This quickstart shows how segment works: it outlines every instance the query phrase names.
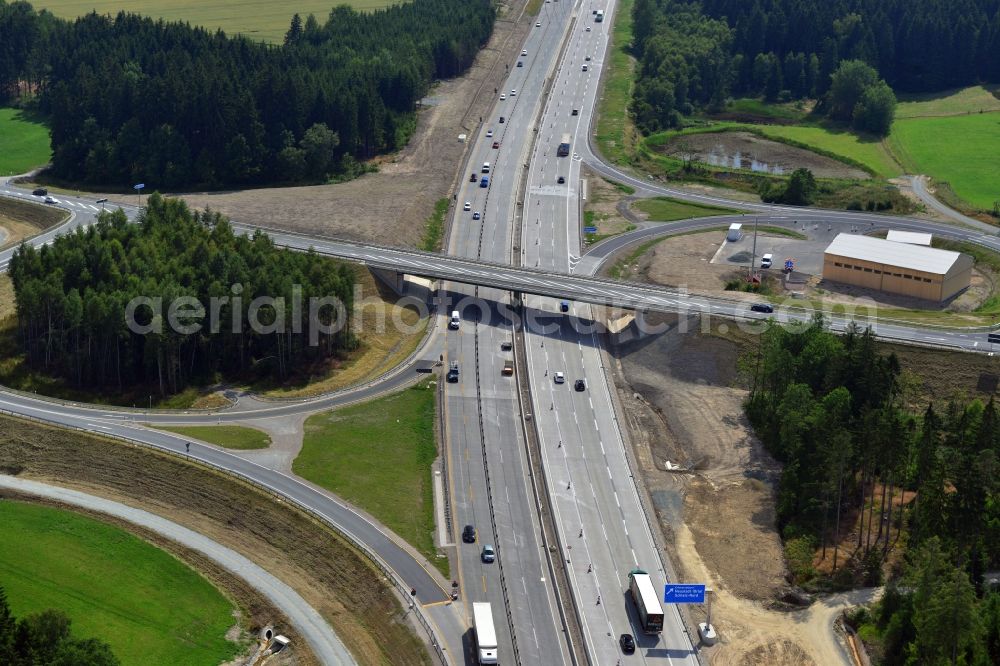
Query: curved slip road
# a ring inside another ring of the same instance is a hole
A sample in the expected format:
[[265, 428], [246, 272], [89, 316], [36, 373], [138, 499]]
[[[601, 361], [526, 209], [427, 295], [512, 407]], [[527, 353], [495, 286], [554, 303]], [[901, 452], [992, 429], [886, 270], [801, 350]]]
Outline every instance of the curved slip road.
[[204, 555], [220, 566], [244, 580], [267, 598], [284, 613], [309, 644], [311, 649], [323, 664], [340, 665], [354, 665], [356, 661], [328, 624], [297, 592], [261, 567], [238, 553], [196, 532], [154, 514], [116, 502], [77, 491], [0, 474], [0, 487], [61, 502], [112, 516], [151, 530]]

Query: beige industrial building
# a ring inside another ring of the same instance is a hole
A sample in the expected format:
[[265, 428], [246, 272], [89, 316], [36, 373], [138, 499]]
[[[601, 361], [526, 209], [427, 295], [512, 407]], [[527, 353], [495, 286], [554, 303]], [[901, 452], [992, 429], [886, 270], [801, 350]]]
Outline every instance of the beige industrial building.
[[825, 251], [824, 258], [823, 279], [933, 301], [944, 301], [970, 286], [973, 260], [969, 255], [913, 244], [859, 235], [842, 233], [837, 236]]

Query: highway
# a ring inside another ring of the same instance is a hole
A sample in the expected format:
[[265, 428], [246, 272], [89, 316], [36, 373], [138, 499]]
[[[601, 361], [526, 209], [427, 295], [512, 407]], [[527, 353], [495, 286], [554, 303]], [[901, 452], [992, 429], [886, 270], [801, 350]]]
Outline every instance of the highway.
[[[499, 307], [510, 308], [508, 290], [445, 282], [441, 290], [457, 303], [438, 305], [446, 317], [457, 306], [463, 318], [457, 330], [447, 329], [444, 361], [459, 363], [459, 381], [446, 384], [445, 431], [453, 522], [465, 614], [471, 623], [471, 602], [489, 601], [492, 605], [502, 663], [570, 664], [569, 652], [542, 544], [537, 507], [530, 484], [515, 377], [502, 375], [503, 361], [514, 353], [501, 351], [501, 343], [513, 340], [513, 324], [500, 316]], [[548, 71], [555, 65], [557, 51], [572, 5], [566, 2], [544, 4], [515, 61], [508, 64], [508, 75], [491, 111], [471, 139], [466, 170], [461, 175], [453, 212], [448, 251], [452, 256], [509, 266], [512, 256], [512, 216], [525, 158]], [[473, 525], [478, 535], [475, 544], [464, 543], [459, 534], [465, 525]], [[496, 563], [484, 563], [479, 555], [485, 543], [496, 547]], [[465, 300], [476, 305], [461, 307], [458, 303]]]
[[[562, 543], [590, 661], [595, 664], [672, 663], [694, 666], [698, 663], [693, 646], [675, 606], [666, 606], [663, 631], [661, 635], [644, 635], [627, 592], [629, 571], [639, 567], [650, 574], [657, 589], [668, 581], [667, 568], [656, 546], [626, 457], [626, 434], [620, 430], [611, 393], [613, 386], [605, 374], [601, 344], [595, 332], [574, 324], [577, 317], [585, 323], [595, 318], [592, 309], [577, 297], [547, 331], [528, 329], [525, 340], [535, 412], [543, 460]], [[521, 259], [524, 266], [570, 274], [580, 258], [581, 194], [580, 158], [574, 147], [586, 142], [615, 5], [583, 1], [549, 97], [528, 175], [528, 194], [525, 199]], [[528, 308], [559, 313], [559, 304], [550, 297], [527, 297]], [[623, 654], [617, 639], [623, 632], [634, 635], [637, 647], [633, 654]], [[571, 140], [568, 154], [560, 157], [557, 148], [567, 134]], [[594, 9], [605, 9], [607, 22], [594, 22]], [[564, 382], [556, 383], [556, 373], [562, 373]]]
[[[446, 282], [440, 295], [470, 299], [458, 330], [437, 332], [413, 361], [427, 363], [441, 355], [460, 364], [460, 382], [446, 386], [444, 407], [449, 487], [462, 593], [459, 605], [424, 608], [456, 664], [474, 600], [492, 601], [503, 655], [510, 654], [523, 664], [571, 662], [542, 545], [536, 505], [529, 479], [520, 405], [514, 380], [499, 373], [507, 354], [499, 348], [522, 325], [526, 349], [532, 403], [522, 408], [534, 414], [559, 532], [559, 556], [570, 560], [571, 580], [590, 663], [696, 663], [690, 640], [671, 607], [662, 637], [642, 636], [625, 595], [627, 571], [640, 565], [662, 585], [669, 569], [654, 545], [626, 455], [627, 435], [620, 430], [590, 304], [721, 316], [752, 327], [768, 316], [749, 312], [744, 301], [592, 277], [602, 262], [623, 247], [657, 235], [725, 225], [741, 215], [667, 223], [610, 239], [582, 255], [580, 245], [580, 165], [646, 193], [735, 208], [775, 225], [829, 224], [860, 231], [889, 228], [927, 232], [1000, 250], [1000, 239], [981, 230], [885, 215], [744, 203], [659, 185], [600, 162], [589, 145], [592, 115], [615, 6], [584, 0], [576, 2], [546, 2], [525, 43], [525, 55], [511, 63], [504, 95], [470, 140], [469, 160], [460, 178], [449, 240], [449, 256], [267, 230], [277, 244]], [[0, 391], [1, 410], [85, 430], [122, 437], [191, 457], [254, 481], [315, 513], [368, 549], [426, 604], [437, 604], [447, 596], [439, 578], [409, 551], [346, 504], [308, 484], [219, 449], [145, 427], [139, 423], [220, 423], [309, 413], [372, 397], [414, 382], [413, 367], [408, 365], [360, 388], [299, 402], [241, 405], [212, 414], [153, 412], [61, 403], [9, 391]], [[886, 339], [987, 352], [984, 331], [921, 327], [883, 319], [861, 321]], [[56, 195], [71, 216], [67, 223], [30, 240], [36, 245], [94, 220], [99, 207], [86, 199]], [[795, 305], [776, 308], [778, 321], [808, 321], [813, 312]], [[636, 635], [639, 648], [633, 656], [620, 653], [616, 637], [625, 631]], [[510, 291], [525, 294], [527, 320], [519, 321], [510, 305]], [[497, 546], [498, 562], [485, 565], [478, 556], [486, 542]], [[477, 544], [462, 544], [459, 533], [466, 523], [477, 526]], [[563, 133], [572, 136], [570, 155], [558, 158], [554, 149]], [[604, 24], [594, 24], [590, 10], [599, 6], [609, 14]], [[841, 331], [852, 319], [841, 316], [829, 318], [832, 329]], [[32, 199], [16, 187], [0, 186], [0, 194]], [[479, 187], [483, 162], [490, 161], [489, 187]], [[453, 305], [441, 304], [437, 310], [441, 328]], [[13, 248], [0, 253], [0, 270], [6, 270]], [[565, 372], [566, 384], [554, 384], [554, 372]], [[561, 299], [571, 301], [568, 314], [558, 312]], [[583, 378], [587, 390], [574, 391], [574, 380]]]

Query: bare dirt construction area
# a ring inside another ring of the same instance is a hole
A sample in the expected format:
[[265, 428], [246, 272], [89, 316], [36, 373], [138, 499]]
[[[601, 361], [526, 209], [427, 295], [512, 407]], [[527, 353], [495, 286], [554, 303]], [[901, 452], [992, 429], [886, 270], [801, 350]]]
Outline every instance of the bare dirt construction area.
[[467, 134], [470, 141], [478, 129], [479, 120], [496, 100], [493, 91], [506, 75], [504, 63], [514, 63], [529, 24], [522, 15], [524, 4], [522, 0], [500, 4], [492, 37], [467, 73], [458, 78], [440, 82], [430, 91], [418, 116], [417, 128], [407, 147], [399, 153], [379, 159], [379, 171], [345, 183], [304, 187], [275, 188], [228, 192], [184, 194], [183, 198], [194, 208], [210, 208], [244, 224], [402, 246], [416, 246], [422, 237], [426, 221], [433, 211], [435, 202], [444, 197], [451, 199], [460, 165], [468, 143], [458, 142], [459, 134]]
[[627, 200], [624, 193], [606, 180], [584, 167], [584, 177], [586, 181], [586, 201], [584, 209], [584, 225], [597, 227], [597, 233], [585, 235], [585, 239], [592, 242], [633, 230], [636, 226], [634, 222], [626, 218], [623, 209], [627, 210]]
[[[774, 488], [780, 469], [754, 436], [741, 410], [747, 392], [737, 386], [738, 343], [698, 331], [700, 319], [679, 320], [676, 315], [663, 315], [656, 322], [670, 327], [666, 333], [612, 345], [616, 379], [638, 465], [680, 580], [706, 582], [714, 590], [713, 623], [721, 639], [715, 647], [705, 648], [709, 663], [730, 665], [825, 666], [840, 663], [839, 649], [822, 606], [789, 612], [777, 610], [789, 590], [781, 542], [775, 528]], [[704, 608], [694, 605], [686, 609], [695, 622], [704, 621]]]
[[666, 154], [718, 166], [745, 169], [767, 173], [784, 174], [799, 168], [809, 168], [817, 178], [866, 179], [870, 177], [866, 172], [834, 159], [800, 148], [764, 138], [749, 132], [727, 132], [707, 132], [682, 135], [668, 142], [662, 149]]
[[[628, 248], [606, 264], [605, 275], [616, 275], [619, 279], [686, 288], [690, 293], [717, 295], [724, 290], [726, 282], [741, 268], [737, 265], [711, 262], [725, 239], [725, 228], [721, 224], [718, 230], [668, 237], [656, 243], [637, 256], [631, 255]], [[753, 295], [733, 291], [726, 293], [736, 299], [751, 301], [760, 300]], [[762, 243], [772, 236], [762, 232], [757, 242]], [[788, 240], [774, 235], [775, 240]]]

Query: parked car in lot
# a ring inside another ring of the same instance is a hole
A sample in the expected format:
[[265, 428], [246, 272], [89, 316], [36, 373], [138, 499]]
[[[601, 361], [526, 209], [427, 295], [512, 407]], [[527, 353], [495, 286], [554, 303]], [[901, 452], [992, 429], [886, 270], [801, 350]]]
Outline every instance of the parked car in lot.
[[493, 545], [487, 544], [482, 548], [481, 556], [482, 562], [487, 563], [492, 563], [496, 560], [496, 555]]
[[476, 539], [476, 532], [474, 526], [470, 524], [465, 526], [462, 534], [462, 538], [463, 542], [468, 543], [475, 543]]
[[636, 647], [633, 635], [626, 633], [620, 635], [619, 643], [624, 654], [631, 654], [635, 652]]
[[586, 391], [586, 383], [584, 379], [577, 379], [574, 384], [574, 389], [579, 392]]
[[751, 305], [750, 309], [755, 312], [768, 313], [773, 313], [774, 310], [772, 305], [767, 303], [756, 303]]

